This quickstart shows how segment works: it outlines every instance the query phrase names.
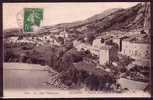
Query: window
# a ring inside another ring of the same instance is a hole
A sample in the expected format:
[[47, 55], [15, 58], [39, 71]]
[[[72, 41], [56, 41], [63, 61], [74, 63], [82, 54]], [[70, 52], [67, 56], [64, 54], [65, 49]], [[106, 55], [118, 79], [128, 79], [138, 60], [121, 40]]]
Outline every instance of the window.
[[147, 49], [146, 54], [149, 54], [149, 50], [148, 51]]
[[149, 57], [150, 55], [148, 50], [147, 49], [145, 56], [145, 57]]
[[138, 55], [136, 50], [135, 52], [135, 56], [137, 56]]

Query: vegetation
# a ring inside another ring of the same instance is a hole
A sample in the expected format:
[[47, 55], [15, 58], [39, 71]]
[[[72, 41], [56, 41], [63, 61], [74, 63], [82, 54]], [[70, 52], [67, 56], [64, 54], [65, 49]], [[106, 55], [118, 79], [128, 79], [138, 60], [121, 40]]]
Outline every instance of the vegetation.
[[[93, 74], [92, 75], [89, 73], [85, 71], [79, 71], [74, 67], [73, 63], [83, 61], [83, 59], [89, 58], [93, 59], [93, 58], [89, 51], [85, 51], [79, 52], [75, 49], [69, 44], [68, 46], [60, 47], [52, 46], [54, 47], [44, 46], [37, 47], [35, 46], [30, 45], [32, 44], [21, 45], [21, 44], [17, 46], [11, 47], [11, 45], [5, 45], [4, 56], [5, 56], [4, 58], [5, 62], [20, 62], [31, 63], [35, 64], [48, 65], [53, 69], [60, 73], [59, 80], [60, 78], [61, 82], [70, 88], [73, 88], [78, 86], [81, 87], [83, 83], [84, 84], [85, 84], [87, 88], [92, 89], [90, 90], [104, 89], [103, 87], [108, 83], [103, 81], [109, 81], [110, 79], [114, 80], [112, 79], [114, 78], [108, 78], [109, 80], [105, 79], [106, 77], [107, 76], [100, 77]], [[22, 48], [24, 47], [24, 46], [29, 49]], [[19, 52], [16, 52], [17, 51]]]

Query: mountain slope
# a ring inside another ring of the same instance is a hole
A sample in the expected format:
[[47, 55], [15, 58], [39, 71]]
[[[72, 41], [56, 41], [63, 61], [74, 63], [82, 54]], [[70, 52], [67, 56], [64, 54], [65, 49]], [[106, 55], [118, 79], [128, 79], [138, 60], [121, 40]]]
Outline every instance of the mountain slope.
[[[46, 31], [48, 32], [55, 29], [60, 30], [59, 32], [66, 28], [69, 30], [75, 30], [80, 32], [84, 34], [84, 32], [88, 32], [93, 31], [96, 33], [94, 34], [99, 34], [99, 35], [106, 31], [117, 30], [124, 31], [128, 31], [138, 29], [144, 29], [149, 30], [151, 26], [150, 24], [151, 20], [150, 9], [150, 3], [140, 3], [136, 5], [127, 9], [123, 9], [119, 8], [109, 9], [101, 13], [90, 17], [85, 20], [81, 21], [78, 21], [70, 23], [64, 23], [58, 24], [54, 26], [48, 26], [48, 28], [41, 29], [45, 31], [43, 33], [43, 31], [41, 32], [42, 34], [46, 32]], [[6, 33], [11, 33], [9, 32], [3, 32]], [[19, 31], [18, 33], [20, 33]], [[47, 31], [48, 30], [50, 31]]]
[[[119, 30], [128, 31], [138, 28], [142, 28], [144, 27], [145, 19], [147, 17], [148, 16], [148, 19], [146, 22], [146, 25], [148, 25], [149, 19], [150, 17], [148, 15], [149, 13], [150, 12], [146, 12], [146, 9], [151, 9], [150, 8], [151, 7], [147, 6], [148, 8], [146, 8], [146, 5], [141, 3], [137, 5], [128, 9], [118, 11], [105, 17], [98, 20], [93, 21], [91, 22], [87, 22], [90, 24], [86, 25], [88, 26], [86, 27], [91, 26], [95, 27], [96, 31], [101, 32], [112, 30]], [[88, 31], [91, 27], [88, 27], [90, 28], [87, 28]], [[146, 14], [146, 16], [146, 17], [143, 16], [145, 16], [144, 14]]]
[[[105, 14], [107, 11], [104, 12], [100, 14], [98, 14], [87, 19], [83, 21], [72, 23], [66, 23], [62, 25], [61, 23], [59, 26], [60, 27], [64, 27], [77, 29], [81, 31], [82, 32], [84, 32], [84, 30], [91, 30], [91, 28], [95, 30], [95, 32], [100, 32], [100, 33], [105, 31], [114, 30], [128, 31], [136, 29], [140, 29], [144, 28], [145, 25], [147, 28], [150, 27], [149, 23], [151, 19], [150, 18], [150, 14], [149, 10], [150, 8], [150, 4], [148, 3], [139, 3], [137, 5], [127, 9], [115, 9], [112, 13], [106, 14]], [[59, 25], [55, 26], [58, 27], [58, 26]]]

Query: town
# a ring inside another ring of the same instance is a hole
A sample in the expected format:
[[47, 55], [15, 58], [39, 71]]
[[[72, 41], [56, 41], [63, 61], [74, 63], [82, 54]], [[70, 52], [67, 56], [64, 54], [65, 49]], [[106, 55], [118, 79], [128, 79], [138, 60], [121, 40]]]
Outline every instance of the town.
[[[123, 80], [122, 77], [129, 79], [133, 79], [137, 81], [139, 81], [146, 84], [139, 87], [132, 87], [133, 88], [139, 88], [144, 89], [147, 85], [148, 84], [144, 82], [149, 82], [149, 70], [151, 65], [150, 62], [150, 36], [143, 30], [127, 32], [124, 34], [120, 31], [114, 31], [106, 32], [103, 36], [99, 36], [93, 39], [92, 43], [88, 43], [88, 37], [85, 36], [84, 38], [75, 40], [76, 39], [71, 39], [73, 37], [73, 34], [69, 34], [64, 28], [63, 31], [58, 34], [52, 35], [54, 34], [48, 34], [43, 36], [29, 37], [18, 36], [8, 38], [7, 42], [10, 43], [17, 43], [17, 44], [21, 43], [26, 44], [24, 43], [29, 43], [33, 44], [37, 47], [45, 45], [47, 45], [50, 47], [56, 46], [60, 47], [65, 46], [68, 40], [71, 40], [71, 42], [69, 41], [77, 51], [82, 52], [88, 51], [88, 52], [92, 54], [90, 55], [96, 58], [90, 59], [77, 62], [73, 63], [73, 64], [77, 70], [82, 70], [93, 73], [97, 73], [96, 69], [100, 69], [109, 73], [111, 73], [117, 68], [124, 69], [128, 70], [126, 72], [121, 70], [120, 73], [120, 81], [123, 81], [122, 85], [123, 88], [126, 81], [128, 80]], [[133, 72], [132, 71], [130, 71], [134, 69], [136, 68], [142, 71], [143, 72], [137, 72], [137, 70]], [[125, 88], [131, 88], [131, 85], [125, 86]], [[133, 76], [133, 73], [134, 73], [135, 76]], [[126, 75], [125, 74], [130, 74], [128, 75], [130, 76]], [[88, 70], [91, 69], [93, 70]]]
[[[58, 88], [63, 88], [72, 89], [77, 88], [81, 89], [84, 88], [88, 90], [112, 91], [120, 93], [127, 90], [137, 90], [150, 91], [150, 82], [151, 54], [151, 39], [150, 24], [146, 23], [150, 17], [148, 14], [148, 4], [144, 4], [142, 3], [130, 8], [130, 9], [124, 11], [119, 9], [116, 13], [111, 13], [106, 17], [89, 22], [84, 21], [84, 22], [77, 24], [61, 24], [54, 26], [44, 26], [40, 28], [34, 32], [25, 33], [22, 29], [12, 29], [4, 30], [4, 62], [7, 63], [14, 62], [19, 63], [38, 64], [42, 66], [48, 66], [46, 70], [50, 73], [50, 77], [44, 85], [54, 86]], [[145, 18], [137, 17], [136, 13], [134, 16], [136, 10], [140, 16], [146, 16]]]

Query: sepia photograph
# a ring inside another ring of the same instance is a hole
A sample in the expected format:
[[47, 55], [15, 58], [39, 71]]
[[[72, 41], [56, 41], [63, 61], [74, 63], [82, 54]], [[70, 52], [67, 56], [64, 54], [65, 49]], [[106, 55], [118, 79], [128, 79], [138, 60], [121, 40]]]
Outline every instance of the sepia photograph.
[[3, 9], [3, 54], [4, 58], [3, 63], [3, 86], [4, 98], [81, 98], [126, 97], [151, 97], [151, 6], [150, 2], [69, 2], [53, 3], [46, 2], [48, 3], [3, 3], [2, 7]]

